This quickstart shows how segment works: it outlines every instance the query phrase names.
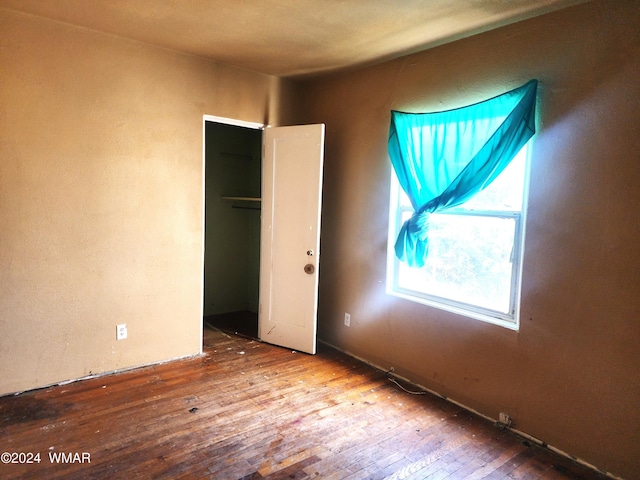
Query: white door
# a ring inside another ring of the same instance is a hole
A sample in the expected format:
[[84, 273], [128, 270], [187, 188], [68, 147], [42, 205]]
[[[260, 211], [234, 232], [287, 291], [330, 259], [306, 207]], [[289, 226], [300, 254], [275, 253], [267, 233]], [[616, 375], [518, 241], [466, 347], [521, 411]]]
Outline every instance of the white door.
[[316, 337], [321, 206], [324, 141], [324, 124], [286, 127], [267, 128], [264, 133], [265, 150], [263, 160], [261, 249], [259, 328], [259, 337], [262, 341], [312, 354], [316, 353]]

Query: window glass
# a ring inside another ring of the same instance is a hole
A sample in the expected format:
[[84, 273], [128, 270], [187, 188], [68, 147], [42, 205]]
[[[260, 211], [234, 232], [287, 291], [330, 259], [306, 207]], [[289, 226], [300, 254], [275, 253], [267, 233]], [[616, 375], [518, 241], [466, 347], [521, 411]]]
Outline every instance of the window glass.
[[397, 259], [393, 247], [400, 227], [411, 215], [413, 210], [407, 196], [399, 186], [395, 175], [392, 171], [392, 190], [389, 239], [388, 292], [409, 299], [512, 328], [517, 328], [520, 279], [520, 266], [523, 234], [522, 213], [524, 203], [527, 165], [527, 146], [525, 146], [504, 171], [484, 190], [462, 205], [429, 216], [429, 250], [425, 265], [419, 268], [411, 267]]

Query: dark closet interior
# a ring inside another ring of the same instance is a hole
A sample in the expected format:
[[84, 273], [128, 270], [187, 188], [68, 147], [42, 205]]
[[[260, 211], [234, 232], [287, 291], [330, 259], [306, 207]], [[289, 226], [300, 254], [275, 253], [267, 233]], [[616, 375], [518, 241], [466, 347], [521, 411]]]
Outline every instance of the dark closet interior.
[[257, 328], [260, 264], [260, 214], [262, 130], [229, 125], [206, 121], [205, 126], [205, 248], [204, 271], [204, 320], [206, 325], [248, 336], [257, 337]]

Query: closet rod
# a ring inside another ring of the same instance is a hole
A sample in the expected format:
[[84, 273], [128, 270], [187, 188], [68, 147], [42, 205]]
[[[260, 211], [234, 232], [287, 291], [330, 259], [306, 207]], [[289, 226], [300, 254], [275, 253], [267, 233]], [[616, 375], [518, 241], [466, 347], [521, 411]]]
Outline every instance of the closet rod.
[[255, 210], [261, 210], [261, 208], [257, 207], [248, 207], [232, 205], [232, 208], [237, 209]]

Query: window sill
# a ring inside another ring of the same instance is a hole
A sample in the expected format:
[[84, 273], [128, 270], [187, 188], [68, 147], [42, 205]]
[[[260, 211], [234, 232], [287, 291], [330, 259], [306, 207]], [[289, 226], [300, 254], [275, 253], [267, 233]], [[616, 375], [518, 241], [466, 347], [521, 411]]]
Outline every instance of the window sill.
[[477, 311], [471, 308], [466, 308], [462, 306], [442, 301], [433, 300], [410, 294], [387, 289], [387, 294], [393, 296], [416, 303], [422, 304], [431, 307], [483, 322], [499, 326], [515, 331], [519, 331], [519, 315], [516, 313], [514, 320], [502, 318], [498, 315], [494, 316], [488, 313]]

